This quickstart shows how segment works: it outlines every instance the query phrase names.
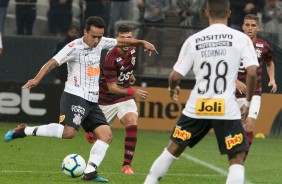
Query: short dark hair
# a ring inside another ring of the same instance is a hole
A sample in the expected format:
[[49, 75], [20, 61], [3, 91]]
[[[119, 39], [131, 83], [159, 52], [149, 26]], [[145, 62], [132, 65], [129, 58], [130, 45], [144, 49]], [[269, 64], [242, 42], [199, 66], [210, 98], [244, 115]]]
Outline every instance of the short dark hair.
[[93, 26], [99, 28], [105, 28], [105, 21], [101, 18], [97, 16], [91, 16], [87, 18], [86, 23], [85, 30], [88, 32], [89, 31], [91, 26]]
[[206, 5], [207, 9], [212, 17], [222, 19], [226, 17], [228, 13], [228, 12], [230, 9], [230, 4], [229, 0], [207, 0], [207, 4]]
[[247, 14], [244, 19], [245, 22], [246, 19], [255, 20], [256, 22], [258, 26], [259, 24], [259, 17], [257, 15], [253, 14]]
[[117, 34], [122, 33], [126, 33], [134, 31], [133, 30], [133, 28], [132, 27], [127, 25], [121, 24], [122, 25], [118, 25], [117, 30]]

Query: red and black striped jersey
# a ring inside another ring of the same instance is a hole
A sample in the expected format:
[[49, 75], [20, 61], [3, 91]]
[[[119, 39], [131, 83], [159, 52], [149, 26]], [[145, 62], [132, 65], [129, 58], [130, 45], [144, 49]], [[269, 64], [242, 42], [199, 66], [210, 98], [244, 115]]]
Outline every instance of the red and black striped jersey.
[[[259, 66], [257, 69], [257, 83], [256, 88], [254, 94], [257, 95], [261, 95], [262, 89], [262, 75], [263, 63], [269, 64], [268, 63], [272, 61], [273, 61], [272, 51], [271, 50], [270, 45], [266, 42], [262, 40], [258, 39], [256, 39], [254, 43], [255, 50], [258, 58]], [[238, 80], [246, 84], [246, 80], [247, 72], [241, 61], [238, 74]], [[245, 94], [240, 94], [240, 93], [237, 89], [236, 92], [236, 97], [239, 98], [244, 98], [245, 96]]]
[[136, 47], [132, 46], [131, 46], [128, 51], [126, 56], [123, 56], [116, 47], [111, 50], [106, 56], [101, 66], [101, 74], [99, 84], [100, 89], [99, 96], [99, 104], [102, 105], [108, 105], [113, 104], [127, 100], [132, 99], [132, 95], [117, 95], [109, 92], [107, 85], [107, 83], [111, 83], [116, 82], [117, 85], [126, 88], [130, 87], [129, 79], [133, 72], [136, 62], [137, 53], [136, 52]]

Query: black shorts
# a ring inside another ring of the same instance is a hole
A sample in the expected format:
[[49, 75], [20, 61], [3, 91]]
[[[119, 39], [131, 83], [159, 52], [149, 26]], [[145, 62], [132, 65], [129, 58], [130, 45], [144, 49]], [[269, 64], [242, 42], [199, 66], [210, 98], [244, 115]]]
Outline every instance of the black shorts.
[[77, 130], [79, 130], [80, 124], [86, 132], [92, 132], [99, 126], [104, 125], [108, 125], [108, 124], [104, 115], [104, 114], [97, 103], [90, 102], [78, 96], [73, 95], [65, 92], [63, 92], [60, 102], [60, 118], [59, 122], [60, 124], [69, 126], [73, 127]]
[[228, 120], [206, 119], [197, 119], [191, 118], [181, 114], [177, 122], [177, 123], [172, 132], [170, 139], [174, 142], [179, 145], [186, 145], [192, 148], [195, 145], [213, 128], [217, 139], [219, 149], [222, 154], [233, 154], [239, 152], [244, 151], [248, 144], [245, 132], [243, 128], [241, 123], [241, 119], [235, 120]]

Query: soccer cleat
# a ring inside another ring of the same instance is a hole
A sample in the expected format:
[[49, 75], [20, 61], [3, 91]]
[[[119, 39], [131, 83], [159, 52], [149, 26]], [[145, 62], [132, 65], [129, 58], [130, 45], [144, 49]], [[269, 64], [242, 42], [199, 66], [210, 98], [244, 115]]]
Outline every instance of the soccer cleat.
[[131, 167], [130, 165], [124, 165], [122, 168], [122, 173], [127, 174], [134, 174], [134, 172]]
[[96, 171], [92, 172], [86, 174], [85, 172], [82, 178], [82, 180], [87, 181], [99, 182], [104, 183], [108, 183], [109, 181], [107, 179], [100, 177]]
[[25, 127], [27, 127], [27, 125], [26, 124], [22, 124], [17, 127], [13, 129], [8, 131], [5, 136], [4, 139], [5, 142], [8, 142], [14, 139], [18, 138], [22, 138], [26, 137], [26, 134], [24, 132]]
[[92, 144], [93, 143], [97, 140], [96, 136], [91, 132], [86, 132], [85, 135], [85, 139], [86, 139], [88, 143]]

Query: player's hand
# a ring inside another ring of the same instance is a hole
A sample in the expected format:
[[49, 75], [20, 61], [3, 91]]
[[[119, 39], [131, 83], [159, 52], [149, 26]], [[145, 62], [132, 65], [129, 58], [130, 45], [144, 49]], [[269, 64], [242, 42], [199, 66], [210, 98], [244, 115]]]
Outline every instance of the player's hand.
[[136, 89], [135, 92], [134, 96], [140, 100], [145, 100], [147, 97], [149, 93], [146, 91], [140, 89]]
[[277, 85], [276, 85], [275, 81], [270, 81], [268, 84], [269, 88], [271, 85], [272, 87], [270, 91], [271, 93], [275, 93], [277, 89]]
[[169, 90], [170, 96], [173, 101], [178, 101], [178, 97], [180, 93], [180, 88], [178, 85], [175, 89], [171, 90]]
[[0, 57], [2, 54], [3, 49], [1, 47], [0, 49]]
[[29, 80], [23, 87], [22, 85], [22, 89], [29, 89], [35, 87], [39, 84], [39, 81], [35, 79], [33, 79]]
[[153, 51], [157, 53], [158, 54], [159, 54], [156, 49], [154, 45], [146, 41], [143, 41], [144, 49], [145, 47], [144, 51], [147, 52], [148, 51], [149, 52], [149, 56], [151, 56], [152, 52]]
[[246, 94], [246, 85], [242, 82], [238, 80], [236, 80], [236, 88], [240, 93], [241, 94]]
[[246, 118], [247, 119], [249, 111], [249, 107], [247, 107], [244, 105], [239, 109], [241, 110], [241, 114], [242, 122], [245, 122]]

